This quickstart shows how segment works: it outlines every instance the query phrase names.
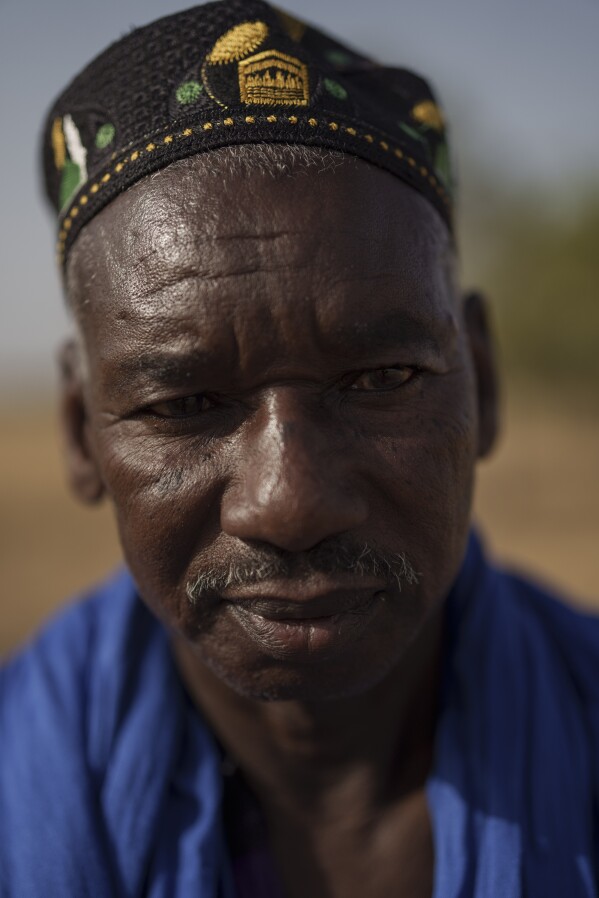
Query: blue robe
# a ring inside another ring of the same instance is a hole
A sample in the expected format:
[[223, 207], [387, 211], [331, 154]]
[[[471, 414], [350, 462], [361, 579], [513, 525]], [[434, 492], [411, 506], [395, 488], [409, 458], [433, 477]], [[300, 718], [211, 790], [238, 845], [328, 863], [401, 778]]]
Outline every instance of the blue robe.
[[[126, 570], [61, 614], [23, 651], [5, 664], [0, 673], [0, 898], [233, 898], [235, 891], [221, 817], [222, 778], [218, 750], [207, 725], [189, 703], [172, 661], [165, 632], [140, 601]], [[472, 535], [462, 570], [447, 600], [445, 655], [434, 764], [427, 785], [435, 848], [435, 898], [591, 898], [598, 895], [599, 677], [599, 618], [575, 612], [530, 583], [492, 568]]]

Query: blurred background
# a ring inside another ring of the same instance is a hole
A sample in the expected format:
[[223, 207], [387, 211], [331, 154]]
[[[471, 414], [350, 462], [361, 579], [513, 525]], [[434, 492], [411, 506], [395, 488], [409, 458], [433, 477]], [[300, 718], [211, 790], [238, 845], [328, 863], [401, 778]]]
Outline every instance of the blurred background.
[[[599, 80], [599, 0], [417, 0], [370, 0], [366, 3], [329, 0], [287, 0], [286, 8], [386, 62], [418, 69], [434, 82], [449, 116], [460, 187], [460, 234], [464, 285], [484, 287], [491, 300], [504, 376], [504, 432], [494, 458], [480, 466], [475, 515], [494, 555], [564, 590], [577, 603], [599, 609], [599, 116], [596, 93]], [[55, 348], [68, 329], [54, 263], [54, 224], [42, 201], [38, 167], [38, 140], [43, 116], [54, 97], [96, 53], [131, 29], [183, 7], [175, 0], [52, 0], [0, 0], [0, 422], [0, 653], [18, 645], [57, 605], [97, 580], [119, 562], [119, 548], [108, 508], [82, 509], [68, 495], [63, 478], [55, 416]]]

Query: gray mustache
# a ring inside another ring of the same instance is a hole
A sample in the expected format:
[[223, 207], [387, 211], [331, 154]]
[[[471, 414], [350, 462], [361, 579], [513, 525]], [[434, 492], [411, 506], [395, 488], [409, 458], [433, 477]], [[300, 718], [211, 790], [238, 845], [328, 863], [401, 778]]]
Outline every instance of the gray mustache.
[[404, 553], [393, 553], [382, 551], [366, 543], [358, 544], [348, 541], [336, 540], [322, 543], [307, 552], [293, 553], [274, 549], [262, 550], [242, 559], [217, 568], [212, 568], [198, 574], [187, 584], [186, 592], [190, 603], [195, 604], [205, 597], [224, 592], [227, 588], [248, 586], [275, 580], [303, 580], [316, 573], [334, 574], [350, 574], [356, 577], [383, 578], [401, 591], [402, 585], [416, 585], [420, 576]]

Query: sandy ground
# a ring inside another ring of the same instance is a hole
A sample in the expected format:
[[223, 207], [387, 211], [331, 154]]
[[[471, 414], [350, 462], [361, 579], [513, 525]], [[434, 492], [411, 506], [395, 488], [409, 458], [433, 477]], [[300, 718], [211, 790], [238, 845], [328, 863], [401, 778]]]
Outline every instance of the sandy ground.
[[[531, 572], [568, 593], [584, 605], [599, 608], [599, 421], [557, 408], [532, 398], [513, 400], [507, 412], [504, 437], [494, 458], [480, 466], [475, 515], [489, 546], [495, 555]], [[64, 484], [57, 431], [51, 407], [33, 409], [26, 405], [18, 410], [3, 408], [0, 453], [0, 560], [2, 575], [0, 634], [0, 653], [18, 644], [67, 598], [86, 588], [120, 562], [120, 552], [109, 508], [84, 509], [71, 499]]]

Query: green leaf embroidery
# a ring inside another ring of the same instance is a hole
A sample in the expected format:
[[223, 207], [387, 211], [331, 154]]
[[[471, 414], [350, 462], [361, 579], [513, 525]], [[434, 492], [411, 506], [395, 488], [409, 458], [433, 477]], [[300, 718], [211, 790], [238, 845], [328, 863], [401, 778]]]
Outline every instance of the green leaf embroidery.
[[437, 175], [447, 189], [451, 189], [451, 172], [450, 168], [448, 148], [446, 142], [441, 142], [438, 147], [436, 153], [434, 167]]
[[329, 61], [330, 62], [337, 67], [342, 68], [352, 62], [352, 57], [347, 53], [341, 50], [333, 49], [326, 52], [326, 56]]
[[324, 78], [324, 85], [326, 89], [331, 95], [337, 99], [342, 100], [346, 100], [348, 96], [347, 90], [343, 86], [337, 82], [328, 78]]
[[110, 145], [114, 139], [116, 131], [115, 126], [111, 123], [105, 123], [97, 130], [95, 137], [95, 144], [98, 149], [103, 149]]
[[184, 105], [188, 105], [196, 101], [202, 92], [203, 90], [203, 85], [196, 81], [189, 81], [181, 84], [176, 91], [176, 98], [179, 104]]
[[76, 191], [80, 184], [81, 171], [78, 165], [70, 160], [66, 160], [63, 168], [59, 194], [60, 209], [64, 207], [70, 198]]
[[399, 125], [401, 130], [413, 139], [426, 145], [427, 145], [427, 141], [420, 132], [413, 128], [402, 122]]

